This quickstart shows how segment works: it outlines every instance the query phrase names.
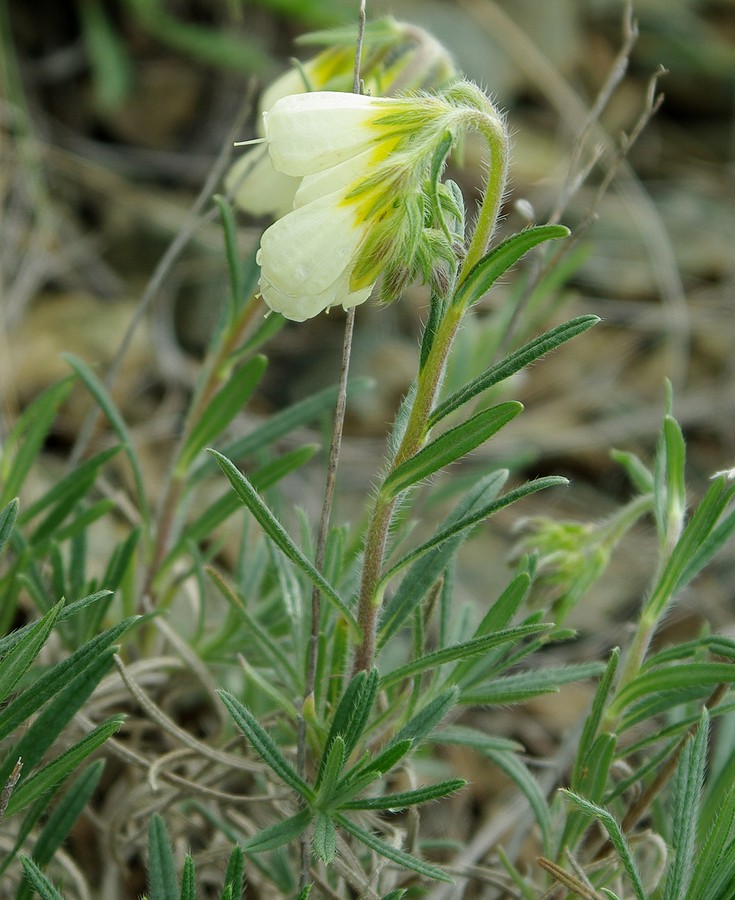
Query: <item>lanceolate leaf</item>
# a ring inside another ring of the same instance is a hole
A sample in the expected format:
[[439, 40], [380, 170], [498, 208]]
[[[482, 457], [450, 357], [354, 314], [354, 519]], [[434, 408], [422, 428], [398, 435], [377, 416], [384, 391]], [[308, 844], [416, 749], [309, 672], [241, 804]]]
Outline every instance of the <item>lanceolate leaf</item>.
[[394, 498], [403, 491], [471, 452], [487, 440], [522, 411], [522, 404], [514, 401], [509, 401], [479, 412], [468, 420], [444, 433], [427, 445], [413, 457], [394, 469], [384, 483], [381, 492], [387, 499]]
[[363, 810], [402, 810], [411, 805], [415, 805], [444, 797], [464, 787], [468, 783], [463, 779], [453, 779], [436, 784], [409, 791], [352, 801], [342, 804], [340, 809]]
[[472, 691], [462, 692], [461, 703], [474, 705], [491, 704], [506, 704], [522, 702], [542, 694], [556, 692], [561, 685], [599, 675], [602, 667], [599, 662], [574, 664], [555, 668], [539, 669], [508, 676], [498, 677], [487, 684]]
[[552, 842], [552, 828], [551, 813], [542, 789], [535, 777], [516, 753], [485, 748], [483, 753], [508, 775], [525, 796], [533, 812], [542, 834], [544, 852], [549, 852]]
[[694, 686], [703, 687], [707, 685], [727, 684], [735, 682], [735, 665], [726, 663], [706, 663], [692, 662], [663, 667], [640, 674], [620, 692], [611, 709], [611, 713], [619, 713], [632, 703], [649, 694], [661, 694], [668, 691], [684, 689]]
[[[469, 532], [465, 531], [446, 541], [417, 560], [405, 574], [393, 596], [386, 606], [381, 617], [378, 639], [379, 649], [397, 631], [443, 573], [453, 558], [457, 549]], [[508, 470], [499, 470], [484, 477], [465, 495], [438, 529], [443, 531], [476, 510], [481, 509], [496, 497], [508, 477]]]
[[468, 306], [478, 302], [495, 282], [503, 274], [531, 249], [548, 240], [563, 238], [569, 235], [569, 229], [560, 225], [544, 225], [531, 227], [511, 236], [483, 257], [472, 269], [457, 290], [453, 299], [453, 303]]
[[257, 721], [251, 712], [245, 707], [232, 695], [220, 689], [219, 695], [236, 723], [262, 758], [285, 783], [310, 802], [314, 801], [314, 791], [297, 773], [285, 758], [267, 733]]
[[323, 813], [318, 813], [314, 823], [313, 844], [314, 850], [318, 857], [328, 864], [332, 862], [336, 856], [337, 844], [336, 828], [331, 817]]
[[278, 822], [255, 835], [242, 845], [242, 849], [248, 853], [259, 853], [274, 849], [283, 845], [300, 836], [308, 826], [313, 816], [311, 810], [305, 809], [283, 821]]
[[452, 883], [451, 877], [441, 869], [406, 853], [385, 842], [372, 833], [360, 827], [343, 815], [338, 815], [334, 818], [340, 826], [374, 851], [402, 867], [409, 869], [429, 878], [445, 882]]
[[517, 641], [527, 636], [554, 627], [548, 624], [532, 624], [513, 628], [489, 634], [431, 652], [385, 675], [382, 680], [383, 686], [388, 686], [408, 677], [429, 669], [434, 669], [441, 665], [458, 660], [465, 660], [485, 653], [490, 649], [504, 643]]
[[528, 482], [496, 499], [482, 508], [468, 515], [435, 533], [430, 540], [411, 551], [390, 569], [382, 578], [381, 585], [386, 586], [391, 579], [408, 565], [445, 541], [480, 523], [501, 509], [506, 507], [528, 495], [550, 487], [568, 484], [568, 480], [560, 476], [548, 476]]
[[121, 727], [124, 716], [116, 716], [98, 726], [80, 741], [22, 783], [12, 795], [6, 811], [8, 817], [32, 802], [65, 778], [91, 753], [100, 746]]
[[320, 785], [327, 759], [331, 751], [332, 744], [338, 736], [343, 740], [345, 757], [349, 757], [356, 746], [367, 725], [368, 719], [377, 695], [379, 683], [378, 671], [374, 669], [368, 673], [363, 671], [357, 673], [347, 686], [334, 714], [325, 743], [325, 747], [316, 780], [316, 786]]
[[6, 654], [0, 663], [0, 701], [4, 701], [31, 664], [45, 643], [64, 605], [63, 599], [47, 613], [43, 618], [33, 625], [20, 641]]
[[431, 427], [443, 418], [486, 390], [506, 379], [572, 338], [582, 333], [600, 321], [599, 317], [592, 315], [585, 315], [573, 319], [551, 329], [519, 348], [497, 363], [442, 402], [432, 414], [429, 421]]
[[182, 450], [176, 465], [177, 474], [182, 475], [187, 471], [195, 456], [208, 444], [217, 438], [247, 401], [263, 375], [267, 362], [265, 356], [255, 356], [234, 372], [226, 383], [210, 402], [202, 416], [192, 430]]
[[613, 817], [607, 810], [588, 801], [574, 793], [565, 789], [559, 791], [578, 808], [587, 815], [599, 820], [606, 830], [611, 842], [621, 859], [632, 884], [637, 900], [647, 900], [645, 890], [627, 842], [620, 827]]
[[0, 513], [0, 552], [7, 542], [11, 534], [17, 515], [20, 501], [16, 498], [7, 503]]
[[36, 863], [30, 858], [21, 854], [20, 859], [26, 877], [42, 900], [66, 900], [47, 878]]
[[172, 848], [167, 830], [164, 821], [159, 815], [154, 813], [149, 823], [148, 858], [148, 867], [150, 890], [150, 900], [179, 900], [179, 894]]
[[352, 627], [356, 636], [360, 635], [360, 629], [355, 619], [335, 590], [295, 544], [281, 524], [262, 500], [248, 480], [229, 459], [213, 450], [210, 450], [237, 494], [272, 541], [293, 563], [297, 565], [339, 611]]

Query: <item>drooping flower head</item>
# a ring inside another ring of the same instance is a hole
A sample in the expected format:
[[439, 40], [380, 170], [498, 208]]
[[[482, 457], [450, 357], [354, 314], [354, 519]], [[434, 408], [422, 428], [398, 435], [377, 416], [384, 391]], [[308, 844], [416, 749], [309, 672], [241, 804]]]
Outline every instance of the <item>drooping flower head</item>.
[[346, 309], [366, 300], [381, 272], [394, 276], [401, 267], [410, 272], [430, 222], [430, 202], [444, 159], [458, 137], [469, 127], [502, 129], [502, 123], [485, 95], [473, 85], [461, 81], [439, 94], [419, 94], [396, 98], [381, 98], [334, 92], [317, 92], [283, 97], [263, 117], [270, 158], [277, 171], [301, 179], [292, 210], [265, 231], [257, 258], [261, 268], [260, 290], [267, 306], [288, 318], [301, 322], [338, 303]]
[[[391, 96], [402, 92], [434, 89], [451, 82], [457, 74], [448, 51], [426, 31], [413, 25], [386, 18], [367, 24], [361, 63], [361, 74], [365, 93], [375, 96]], [[283, 97], [312, 91], [352, 91], [355, 54], [355, 34], [352, 28], [307, 35], [301, 43], [331, 44], [328, 48], [303, 63], [297, 63], [262, 92], [259, 103], [258, 132], [262, 137], [262, 113], [267, 112]], [[264, 147], [256, 147], [242, 155], [229, 171], [225, 183], [227, 190], [233, 192], [235, 204], [244, 211], [254, 215], [283, 215], [292, 208], [299, 180], [275, 169]]]

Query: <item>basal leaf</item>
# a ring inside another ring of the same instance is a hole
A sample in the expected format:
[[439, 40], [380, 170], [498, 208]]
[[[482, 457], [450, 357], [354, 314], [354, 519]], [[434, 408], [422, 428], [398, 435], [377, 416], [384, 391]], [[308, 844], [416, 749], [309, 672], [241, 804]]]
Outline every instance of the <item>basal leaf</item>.
[[247, 853], [259, 853], [274, 849], [292, 841], [301, 835], [311, 822], [313, 815], [310, 809], [305, 809], [300, 812], [261, 831], [246, 841], [242, 846], [243, 851]]

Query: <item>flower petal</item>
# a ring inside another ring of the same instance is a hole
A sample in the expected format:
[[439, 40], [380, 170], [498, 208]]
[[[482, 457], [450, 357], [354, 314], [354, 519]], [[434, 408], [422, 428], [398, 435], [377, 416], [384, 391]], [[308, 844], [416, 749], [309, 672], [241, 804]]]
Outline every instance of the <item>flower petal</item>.
[[292, 209], [299, 180], [275, 170], [265, 147], [257, 147], [243, 154], [231, 168], [225, 179], [225, 186], [228, 192], [232, 191], [234, 203], [241, 209], [255, 216], [267, 215], [282, 216]]
[[309, 175], [342, 162], [372, 147], [381, 136], [381, 132], [370, 128], [372, 121], [383, 112], [386, 106], [399, 101], [340, 92], [314, 92], [288, 96], [279, 100], [271, 110], [263, 114], [265, 131], [273, 164], [277, 170], [293, 176]]
[[262, 275], [259, 284], [262, 297], [270, 309], [281, 314], [289, 320], [302, 322], [340, 303], [345, 309], [358, 305], [368, 299], [372, 291], [372, 285], [357, 292], [350, 292], [348, 278], [346, 274], [324, 291], [312, 294], [300, 293], [287, 293], [280, 290]]
[[330, 287], [352, 263], [366, 230], [356, 225], [353, 209], [340, 204], [341, 192], [324, 196], [296, 209], [277, 221], [263, 233], [258, 261], [268, 282], [274, 285], [281, 291], [291, 295], [320, 293]]

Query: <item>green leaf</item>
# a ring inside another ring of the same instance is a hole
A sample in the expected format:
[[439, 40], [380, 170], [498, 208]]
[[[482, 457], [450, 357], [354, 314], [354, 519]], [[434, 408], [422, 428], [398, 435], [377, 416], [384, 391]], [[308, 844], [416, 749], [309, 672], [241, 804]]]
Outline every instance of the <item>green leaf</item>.
[[120, 440], [122, 447], [130, 462], [141, 512], [143, 520], [147, 522], [149, 518], [149, 512], [141, 468], [127, 427], [120, 413], [114, 403], [107, 389], [86, 363], [70, 353], [63, 353], [62, 357], [72, 367], [94, 398]]
[[173, 853], [167, 829], [164, 821], [159, 814], [154, 813], [150, 819], [148, 839], [148, 870], [150, 894], [150, 900], [179, 900], [179, 890], [177, 882]]
[[20, 859], [26, 878], [36, 892], [42, 900], [65, 900], [61, 893], [57, 890], [33, 860], [27, 856], [21, 854]]
[[[585, 765], [580, 770], [575, 791], [592, 802], [599, 803], [603, 801], [611, 767], [614, 760], [617, 741], [616, 735], [609, 733], [603, 733], [597, 736], [585, 757]], [[573, 810], [567, 818], [559, 847], [559, 854], [563, 848], [569, 848], [574, 851], [586, 828], [585, 815], [578, 810]]]
[[183, 864], [180, 900], [197, 900], [196, 889], [196, 877], [194, 860], [190, 854], [186, 854]]
[[550, 810], [543, 791], [537, 780], [517, 754], [513, 752], [499, 751], [487, 747], [483, 753], [511, 779], [526, 798], [533, 812], [540, 829], [545, 853], [549, 852], [553, 836]]
[[[404, 576], [390, 601], [386, 604], [381, 617], [378, 636], [378, 647], [382, 648], [390, 637], [398, 630], [444, 572], [454, 557], [460, 545], [469, 535], [469, 531], [464, 531], [417, 559]], [[500, 470], [483, 477], [460, 501], [438, 529], [443, 531], [473, 512], [482, 508], [497, 496], [508, 476], [507, 470]]]
[[[299, 402], [272, 416], [248, 434], [223, 447], [222, 454], [226, 457], [237, 460], [249, 457], [303, 425], [312, 422], [325, 412], [333, 408], [337, 398], [338, 386], [331, 386]], [[188, 481], [195, 481], [216, 469], [215, 456], [205, 457], [189, 472]], [[347, 394], [349, 400], [357, 394], [371, 387], [374, 381], [364, 378], [351, 380], [348, 384]]]
[[46, 508], [54, 504], [73, 498], [75, 502], [80, 495], [79, 484], [92, 485], [102, 467], [120, 451], [121, 446], [117, 445], [99, 453], [75, 467], [74, 470], [59, 480], [36, 501], [25, 509], [19, 519], [20, 525], [30, 521]]
[[318, 813], [315, 818], [313, 837], [313, 849], [317, 856], [328, 865], [332, 863], [336, 855], [337, 849], [337, 837], [335, 825], [331, 817], [323, 813]]
[[0, 553], [11, 535], [19, 509], [19, 501], [17, 497], [6, 504], [0, 513]]
[[534, 624], [520, 626], [475, 638], [431, 652], [386, 674], [382, 680], [383, 687], [387, 687], [405, 678], [430, 669], [435, 669], [442, 665], [459, 660], [465, 660], [485, 654], [488, 650], [505, 643], [518, 641], [527, 636], [552, 628], [553, 624]]
[[4, 657], [0, 663], [0, 702], [5, 700], [12, 691], [19, 680], [31, 665], [45, 643], [64, 605], [62, 599], [25, 633], [22, 638]]
[[298, 566], [311, 581], [338, 610], [351, 626], [356, 637], [360, 636], [360, 629], [355, 619], [335, 590], [295, 544], [281, 524], [261, 499], [249, 481], [230, 460], [213, 450], [210, 450], [237, 494], [269, 537], [285, 556]]
[[40, 676], [0, 712], [0, 740], [4, 739], [16, 728], [55, 694], [84, 672], [114, 644], [139, 618], [138, 616], [126, 619], [87, 642], [70, 656], [55, 666], [47, 670]]
[[369, 672], [361, 671], [355, 675], [347, 686], [334, 714], [326, 740], [315, 783], [317, 787], [320, 785], [333, 742], [339, 737], [343, 740], [345, 758], [350, 756], [364, 732], [377, 695], [379, 684], [378, 670], [374, 669]]
[[612, 459], [623, 468], [632, 484], [641, 495], [652, 494], [654, 486], [654, 478], [653, 474], [645, 465], [638, 456], [630, 452], [613, 449], [610, 454]]
[[359, 810], [402, 810], [410, 806], [438, 799], [444, 797], [461, 789], [467, 784], [466, 780], [461, 779], [453, 779], [413, 790], [358, 800], [350, 801], [340, 805], [340, 809]]
[[663, 894], [663, 900], [678, 900], [686, 896], [693, 874], [698, 849], [697, 842], [697, 831], [707, 758], [709, 719], [707, 710], [703, 708], [699, 726], [694, 737], [682, 751], [674, 784], [674, 803], [671, 838], [674, 849], [674, 858], [668, 869]]
[[243, 851], [247, 853], [260, 853], [277, 848], [293, 840], [301, 835], [311, 822], [313, 815], [310, 809], [305, 809], [300, 812], [261, 831], [246, 841], [242, 846]]
[[567, 479], [559, 476], [547, 476], [528, 482], [509, 492], [478, 510], [469, 514], [461, 519], [438, 531], [426, 542], [408, 553], [393, 566], [383, 577], [380, 584], [384, 588], [395, 575], [411, 563], [442, 543], [487, 519], [496, 512], [531, 494], [551, 487], [565, 485], [569, 483]]
[[564, 789], [560, 789], [560, 793], [570, 801], [585, 814], [599, 821], [607, 832], [611, 842], [622, 862], [630, 880], [637, 900], [647, 900], [646, 893], [626, 839], [620, 827], [612, 815], [605, 809], [588, 801], [571, 791]]
[[451, 877], [441, 869], [406, 853], [385, 842], [370, 832], [362, 828], [343, 815], [336, 815], [335, 820], [344, 830], [351, 834], [370, 849], [400, 866], [432, 879], [448, 883], [452, 883]]
[[229, 314], [227, 318], [230, 326], [234, 323], [236, 311], [244, 295], [244, 281], [239, 256], [236, 225], [232, 209], [226, 198], [219, 194], [215, 194], [213, 199], [218, 208], [223, 229], [228, 272], [230, 280], [230, 295], [228, 305]]
[[327, 754], [318, 791], [317, 802], [318, 807], [323, 810], [328, 809], [341, 772], [347, 758], [345, 743], [341, 736], [337, 735], [332, 741]]
[[575, 664], [566, 666], [534, 670], [514, 675], [499, 677], [472, 692], [463, 692], [460, 698], [460, 703], [473, 705], [510, 704], [522, 702], [545, 693], [557, 692], [561, 685], [593, 677], [600, 674], [602, 667], [599, 662]]
[[[57, 624], [67, 620], [99, 600], [109, 597], [112, 592], [108, 590], [102, 590], [89, 595], [79, 600], [64, 606], [57, 619]], [[0, 639], [0, 656], [6, 656], [14, 646], [25, 640], [28, 634], [42, 621], [40, 619], [22, 626]]]
[[618, 714], [632, 703], [650, 694], [662, 694], [668, 691], [674, 691], [695, 686], [699, 688], [735, 682], [735, 665], [726, 663], [709, 663], [689, 662], [663, 667], [641, 673], [621, 690], [611, 708], [611, 714]]
[[527, 252], [545, 241], [567, 237], [570, 233], [569, 229], [560, 225], [543, 225], [529, 228], [511, 236], [484, 256], [471, 270], [455, 293], [453, 303], [467, 307], [479, 301], [499, 278]]
[[100, 724], [81, 740], [23, 782], [12, 795], [6, 811], [8, 817], [28, 805], [51, 789], [77, 768], [86, 757], [100, 746], [119, 729], [125, 716], [116, 716]]
[[[701, 842], [694, 864], [694, 868], [686, 895], [686, 900], [697, 900], [704, 897], [723, 898], [726, 885], [735, 879], [735, 806], [735, 784], [730, 784], [722, 797], [719, 807], [706, 836]], [[699, 823], [701, 827], [701, 816]]]
[[102, 113], [107, 114], [117, 111], [127, 98], [133, 86], [133, 65], [128, 53], [122, 30], [117, 28], [110, 19], [104, 5], [98, 0], [86, 0], [79, 4], [77, 11], [86, 53], [92, 74], [94, 107]]
[[234, 846], [229, 858], [224, 880], [224, 885], [225, 889], [230, 888], [232, 900], [242, 900], [245, 883], [244, 863], [244, 859], [242, 851], [238, 846]]
[[496, 752], [521, 752], [525, 749], [519, 742], [506, 738], [489, 734], [480, 730], [464, 726], [450, 725], [432, 734], [428, 739], [435, 743], [466, 746], [484, 754], [488, 749]]
[[458, 692], [456, 687], [443, 692], [431, 700], [408, 721], [396, 734], [391, 741], [392, 746], [398, 744], [402, 741], [410, 740], [417, 744], [427, 737], [457, 703]]
[[267, 733], [257, 721], [251, 712], [231, 694], [219, 689], [218, 693], [236, 724], [248, 739], [256, 751], [277, 775], [289, 786], [309, 802], [313, 802], [315, 798], [314, 791], [297, 773], [285, 758]]
[[508, 378], [572, 338], [582, 333], [600, 321], [599, 317], [592, 315], [585, 315], [573, 319], [551, 329], [514, 351], [502, 360], [468, 383], [441, 403], [430, 416], [429, 423], [430, 428], [461, 406], [491, 387]]
[[66, 400], [73, 386], [72, 379], [67, 379], [42, 392], [26, 409], [17, 420], [4, 442], [4, 446], [0, 455], [0, 483], [2, 487], [0, 494], [0, 502], [3, 506], [20, 493], [29, 471], [45, 441], [59, 407]]
[[49, 863], [57, 849], [67, 837], [97, 786], [105, 766], [105, 760], [96, 760], [86, 767], [79, 776], [69, 787], [62, 798], [51, 811], [33, 849], [33, 859], [42, 867]]
[[579, 741], [570, 783], [573, 790], [579, 793], [583, 769], [587, 764], [588, 755], [593, 747], [602, 718], [612, 689], [620, 655], [620, 648], [615, 648], [611, 651], [608, 663], [597, 687], [590, 712], [586, 719]]
[[252, 358], [234, 372], [209, 403], [201, 417], [192, 430], [178, 458], [174, 473], [179, 477], [184, 477], [196, 455], [208, 444], [215, 440], [243, 407], [257, 386], [266, 368], [267, 362], [265, 356], [260, 355]]
[[[495, 603], [491, 605], [488, 611], [476, 628], [473, 638], [479, 638], [489, 634], [502, 631], [511, 620], [527, 595], [531, 585], [531, 579], [528, 573], [522, 571], [509, 584]], [[460, 661], [451, 674], [451, 683], [463, 685], [472, 678], [478, 662], [476, 658]]]
[[455, 427], [450, 429], [428, 444], [414, 456], [393, 470], [386, 479], [381, 489], [381, 494], [388, 500], [393, 499], [412, 485], [421, 481], [453, 462], [463, 457], [482, 444], [519, 414], [524, 407], [516, 401], [508, 401], [479, 412], [466, 421]]

